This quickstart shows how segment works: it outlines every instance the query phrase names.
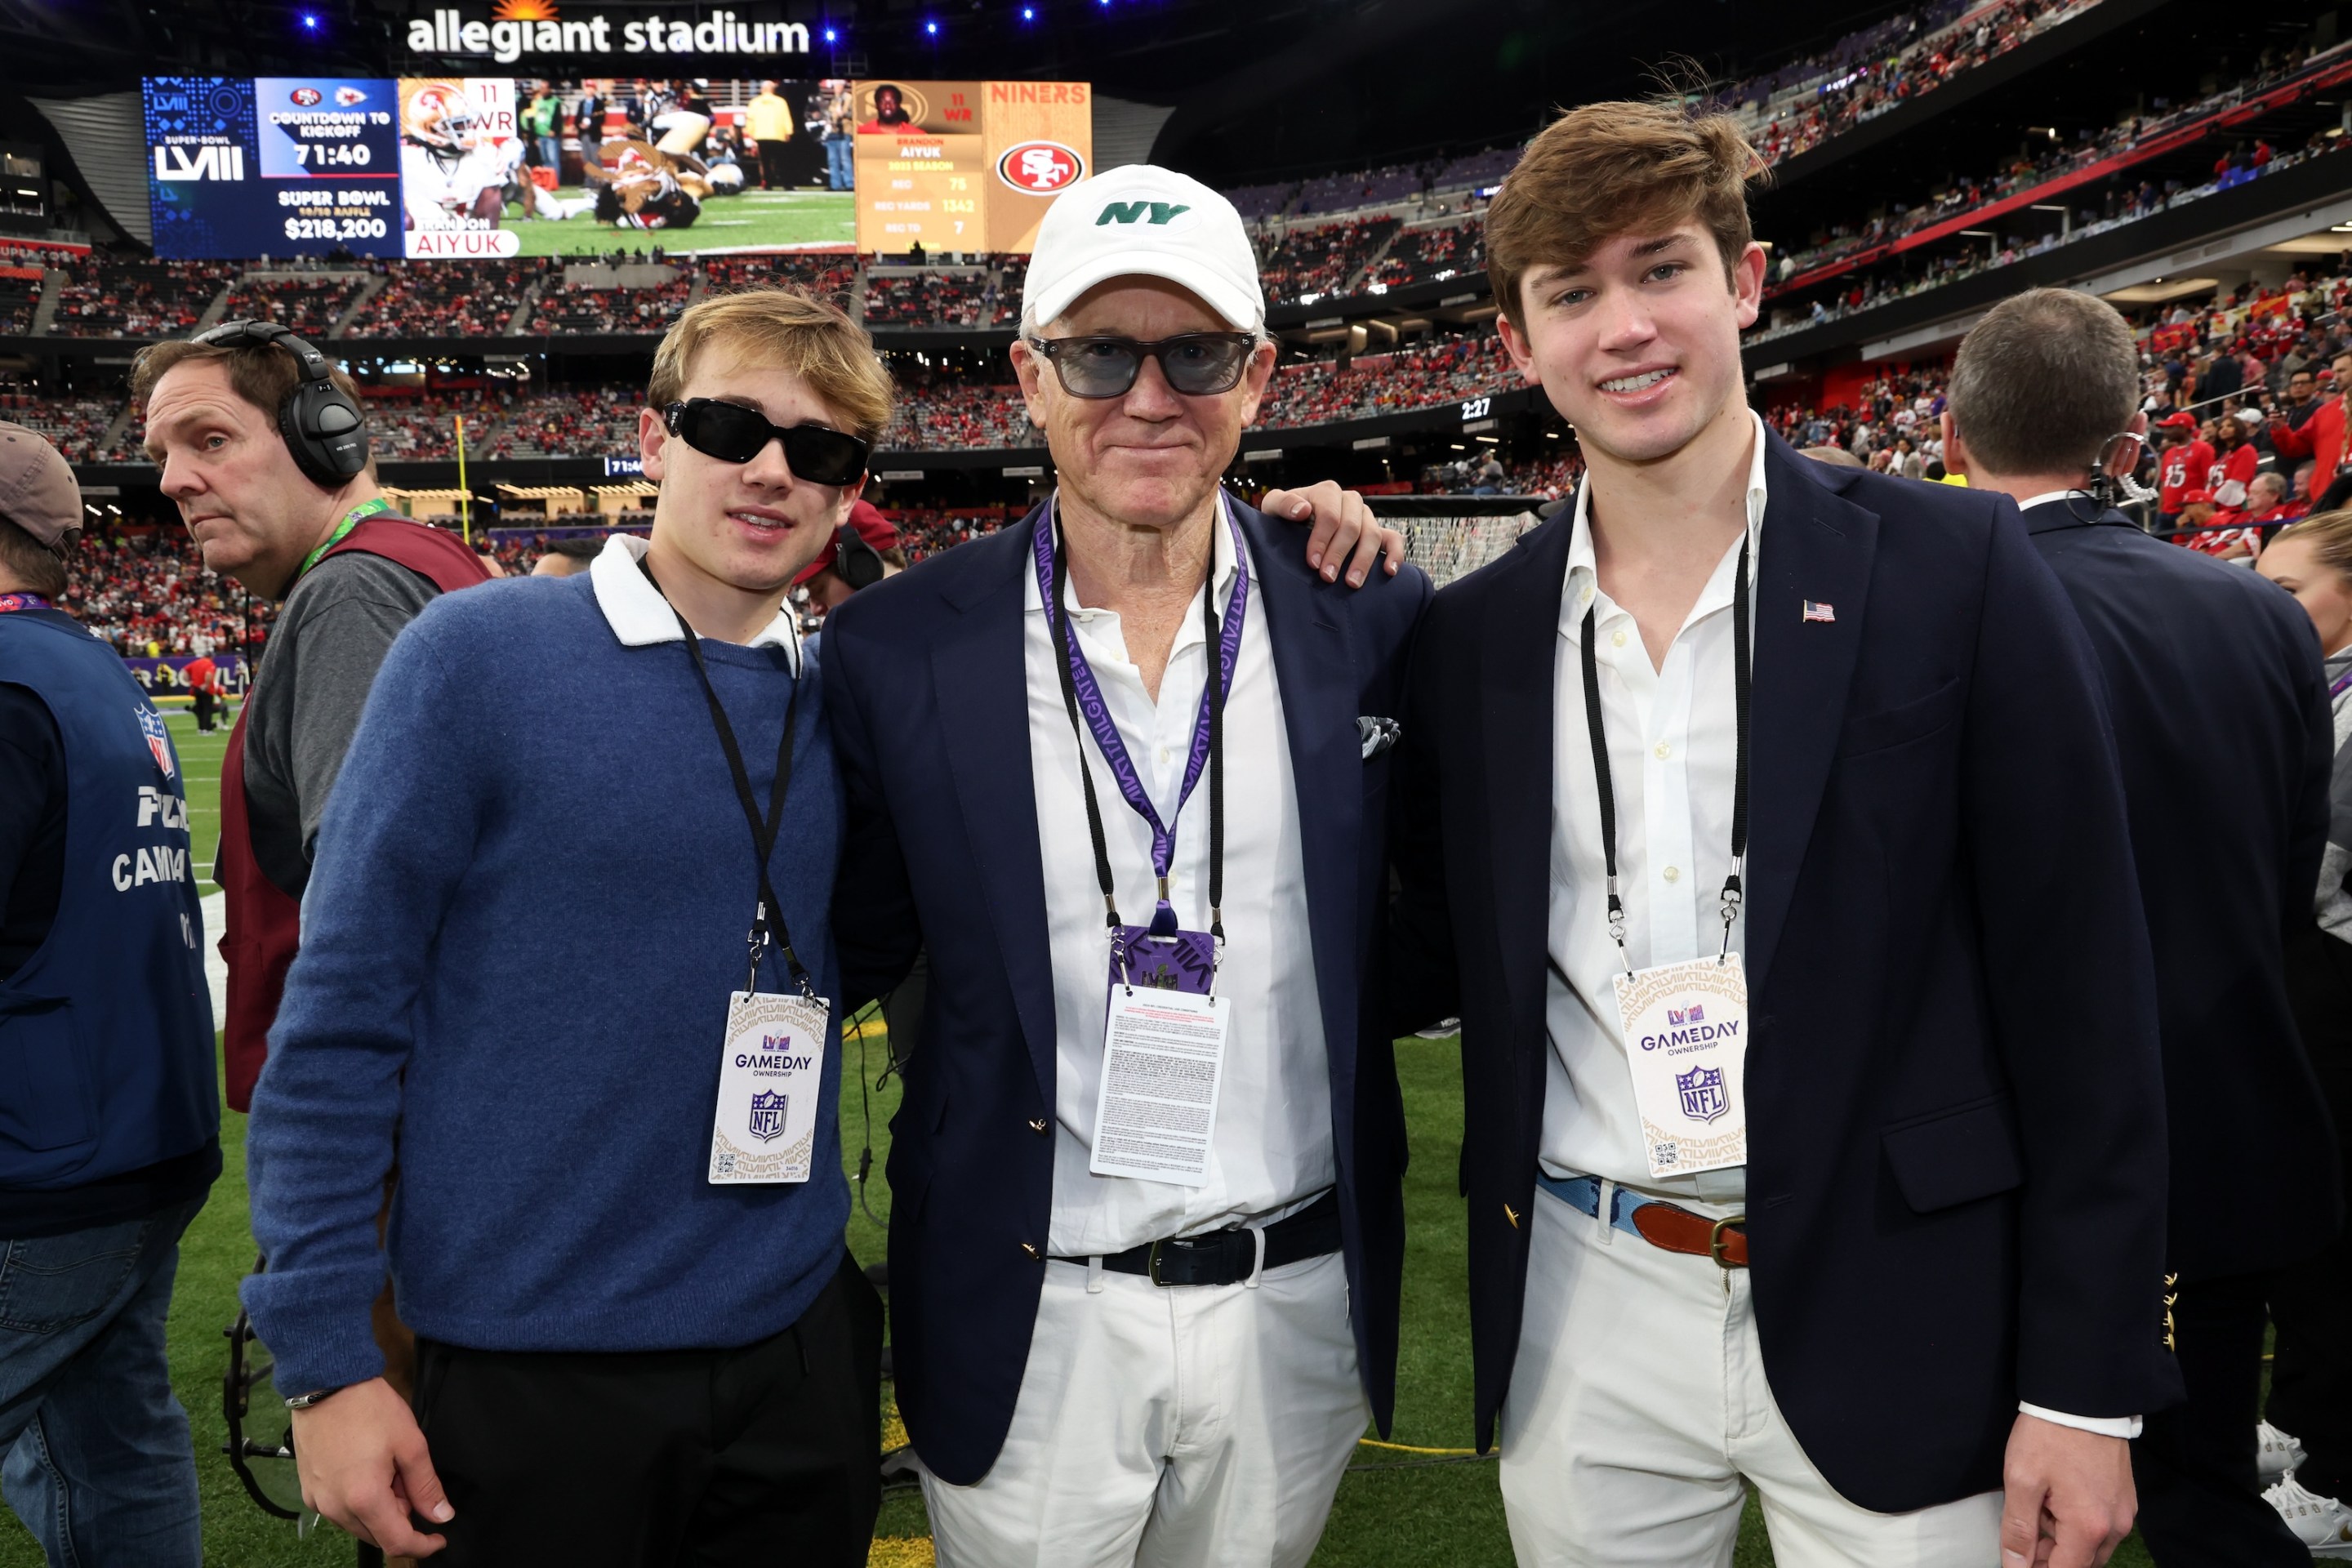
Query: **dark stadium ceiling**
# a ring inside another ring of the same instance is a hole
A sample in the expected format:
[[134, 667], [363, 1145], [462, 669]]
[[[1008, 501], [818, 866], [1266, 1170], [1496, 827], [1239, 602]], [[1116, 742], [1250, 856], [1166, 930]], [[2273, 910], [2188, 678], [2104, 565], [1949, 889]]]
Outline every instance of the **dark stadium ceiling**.
[[[1161, 159], [1220, 184], [1392, 162], [1523, 139], [1555, 104], [1649, 89], [1667, 63], [1686, 57], [1709, 74], [1764, 68], [1902, 6], [1846, 0], [1695, 0], [1684, 5], [1561, 0], [740, 0], [738, 8], [835, 28], [834, 50], [818, 42], [804, 75], [877, 73], [946, 79], [1007, 78], [1092, 80], [1104, 93], [1174, 109], [1154, 152]], [[219, 72], [233, 74], [392, 73], [398, 66], [408, 18], [429, 13], [433, 0], [0, 0], [0, 79], [12, 91], [61, 97], [130, 88], [142, 74]], [[630, 16], [698, 7], [633, 0]], [[470, 14], [488, 14], [489, 0], [464, 0]]]

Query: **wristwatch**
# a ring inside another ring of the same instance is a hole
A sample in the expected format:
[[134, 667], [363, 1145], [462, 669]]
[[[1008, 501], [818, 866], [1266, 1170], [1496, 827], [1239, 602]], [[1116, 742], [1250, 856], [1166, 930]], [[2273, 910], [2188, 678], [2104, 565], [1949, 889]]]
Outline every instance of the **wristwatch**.
[[335, 1387], [318, 1390], [285, 1398], [283, 1402], [285, 1408], [290, 1411], [308, 1410], [341, 1390], [341, 1384]]

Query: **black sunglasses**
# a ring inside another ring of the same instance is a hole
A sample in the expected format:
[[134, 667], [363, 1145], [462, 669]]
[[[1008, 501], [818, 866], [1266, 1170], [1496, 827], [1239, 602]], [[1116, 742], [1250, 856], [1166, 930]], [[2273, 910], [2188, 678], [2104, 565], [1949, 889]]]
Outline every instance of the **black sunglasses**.
[[740, 405], [709, 398], [695, 398], [667, 405], [663, 411], [666, 428], [696, 450], [728, 463], [750, 463], [772, 441], [781, 441], [788, 468], [796, 478], [814, 484], [841, 486], [855, 483], [865, 471], [870, 449], [867, 443], [845, 433], [813, 424], [786, 427], [773, 425], [759, 411]]
[[1232, 391], [1240, 382], [1257, 341], [1254, 334], [1239, 332], [1182, 334], [1153, 342], [1104, 335], [1029, 340], [1030, 347], [1053, 363], [1065, 392], [1081, 399], [1106, 399], [1124, 395], [1132, 387], [1147, 357], [1157, 360], [1171, 389], [1186, 395], [1212, 395]]

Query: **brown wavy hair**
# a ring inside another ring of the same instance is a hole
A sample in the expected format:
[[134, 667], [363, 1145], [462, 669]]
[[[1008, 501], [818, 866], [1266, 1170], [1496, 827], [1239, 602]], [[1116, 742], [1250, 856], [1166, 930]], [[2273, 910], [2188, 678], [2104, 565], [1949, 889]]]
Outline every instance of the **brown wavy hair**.
[[1727, 277], [1752, 238], [1746, 197], [1748, 184], [1765, 177], [1765, 166], [1732, 119], [1721, 114], [1694, 115], [1678, 98], [1595, 102], [1564, 112], [1532, 141], [1490, 204], [1486, 221], [1489, 279], [1501, 310], [1517, 327], [1525, 325], [1519, 281], [1535, 266], [1580, 266], [1608, 239], [1626, 234], [1660, 234], [1695, 217], [1713, 236]]

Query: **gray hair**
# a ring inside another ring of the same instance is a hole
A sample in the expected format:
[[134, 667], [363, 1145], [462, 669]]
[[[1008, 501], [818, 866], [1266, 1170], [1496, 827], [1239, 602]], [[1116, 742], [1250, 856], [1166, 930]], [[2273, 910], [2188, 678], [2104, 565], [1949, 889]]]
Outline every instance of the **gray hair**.
[[1963, 338], [1948, 392], [1948, 408], [1972, 460], [1992, 473], [2021, 476], [2084, 472], [2099, 464], [2112, 438], [2126, 430], [2141, 395], [2138, 349], [2130, 327], [2113, 307], [2089, 294], [2062, 288], [2029, 289], [1998, 304]]

